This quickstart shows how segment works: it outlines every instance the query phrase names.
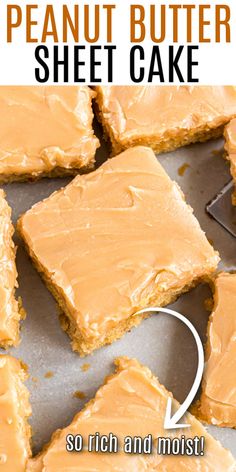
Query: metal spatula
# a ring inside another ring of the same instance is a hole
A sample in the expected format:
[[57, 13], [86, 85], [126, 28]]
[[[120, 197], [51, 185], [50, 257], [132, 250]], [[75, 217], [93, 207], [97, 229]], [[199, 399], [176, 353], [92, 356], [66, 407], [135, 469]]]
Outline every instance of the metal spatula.
[[232, 199], [231, 199], [234, 186], [234, 182], [230, 181], [216, 196], [213, 200], [206, 205], [206, 209], [207, 213], [211, 216], [220, 224], [232, 235], [236, 238], [236, 207], [232, 205]]

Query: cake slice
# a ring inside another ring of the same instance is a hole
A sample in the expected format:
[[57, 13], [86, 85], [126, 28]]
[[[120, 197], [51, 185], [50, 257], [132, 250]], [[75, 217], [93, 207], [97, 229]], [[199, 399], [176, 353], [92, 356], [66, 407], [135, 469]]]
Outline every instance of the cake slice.
[[154, 151], [158, 153], [170, 151], [184, 145], [217, 137], [223, 134], [223, 128], [236, 114], [236, 87], [231, 86], [133, 86], [96, 86], [97, 95], [96, 99], [99, 119], [102, 123], [105, 135], [109, 137], [115, 154], [131, 146], [140, 145], [146, 145], [152, 147]]
[[202, 386], [202, 392], [200, 401], [197, 405], [197, 413], [204, 421], [219, 426], [236, 427], [236, 327], [236, 274], [226, 273], [220, 273], [216, 278], [214, 282], [214, 308], [209, 321], [208, 330], [208, 337], [206, 349], [207, 360], [205, 370]]
[[15, 288], [17, 285], [17, 272], [15, 262], [15, 247], [12, 238], [14, 230], [11, 221], [11, 210], [6, 201], [3, 190], [0, 189], [0, 347], [6, 348], [12, 345], [16, 346], [19, 342], [19, 320], [24, 317], [25, 313], [21, 306], [21, 301], [15, 299]]
[[95, 94], [88, 86], [72, 86], [68, 87], [58, 86], [0, 86], [0, 93], [0, 181], [4, 182], [16, 180], [34, 179], [44, 176], [52, 177], [85, 171], [93, 168], [95, 152], [98, 145], [98, 141], [94, 134], [92, 127], [93, 114], [92, 109], [92, 98]]
[[225, 140], [226, 140], [225, 145], [226, 156], [230, 163], [230, 167], [232, 176], [235, 184], [235, 188], [234, 192], [232, 196], [232, 201], [233, 205], [236, 205], [236, 119], [234, 119], [227, 125], [224, 132]]
[[[168, 431], [163, 429], [167, 400], [171, 395], [152, 375], [149, 369], [140, 365], [137, 361], [125, 358], [121, 358], [116, 361], [116, 373], [107, 379], [104, 386], [99, 389], [94, 399], [74, 419], [70, 425], [63, 429], [55, 432], [50, 443], [39, 456], [29, 461], [27, 472], [59, 472], [70, 471], [83, 472], [87, 471], [100, 472], [109, 472], [113, 470], [121, 472], [155, 472], [232, 472], [236, 470], [236, 463], [230, 453], [226, 450], [212, 437], [208, 434], [199, 421], [188, 413], [184, 419], [192, 426], [188, 429]], [[187, 438], [205, 437], [205, 452], [203, 456], [170, 456], [158, 454], [156, 441], [158, 437], [180, 437], [185, 434]], [[88, 443], [87, 439], [89, 435], [95, 435], [98, 431], [100, 435], [107, 435], [111, 433], [118, 438], [118, 453], [99, 453], [87, 451]], [[123, 453], [124, 438], [128, 436], [143, 438], [151, 434], [153, 438], [153, 451], [152, 455], [138, 454]], [[78, 435], [82, 435], [84, 442], [84, 448], [82, 452], [67, 452], [66, 446], [68, 442], [67, 435]], [[179, 406], [174, 400], [175, 409]]]
[[27, 460], [31, 455], [30, 441], [31, 433], [30, 427], [27, 422], [27, 419], [31, 413], [31, 409], [29, 403], [29, 394], [23, 383], [27, 376], [26, 372], [19, 361], [11, 356], [1, 355], [0, 358], [0, 468], [1, 472], [25, 472]]
[[215, 270], [219, 259], [217, 254], [209, 243], [176, 183], [171, 180], [157, 160], [152, 150], [144, 147], [135, 147], [114, 158], [109, 160], [94, 172], [84, 176], [78, 176], [66, 187], [56, 192], [43, 201], [36, 204], [19, 219], [18, 228], [33, 262], [57, 300], [66, 317], [63, 324], [72, 339], [73, 349], [84, 355], [105, 344], [111, 343], [141, 321], [141, 317], [134, 316], [135, 312], [143, 307], [157, 305], [166, 305]]

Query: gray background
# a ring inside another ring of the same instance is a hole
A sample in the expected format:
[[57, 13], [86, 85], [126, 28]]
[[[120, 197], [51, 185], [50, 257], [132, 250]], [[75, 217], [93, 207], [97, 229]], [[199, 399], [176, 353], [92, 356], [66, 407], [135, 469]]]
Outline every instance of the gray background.
[[[151, 369], [180, 402], [184, 400], [192, 385], [197, 367], [195, 342], [190, 332], [178, 320], [161, 314], [144, 321], [139, 328], [133, 330], [111, 346], [102, 348], [91, 356], [81, 359], [71, 350], [69, 338], [61, 329], [58, 319], [58, 310], [55, 302], [33, 267], [16, 235], [15, 238], [18, 245], [17, 264], [19, 275], [19, 285], [18, 294], [22, 297], [24, 306], [27, 312], [27, 318], [22, 324], [21, 338], [22, 342], [18, 348], [9, 350], [11, 354], [21, 359], [28, 365], [30, 376], [27, 385], [29, 389], [33, 413], [30, 421], [33, 428], [33, 435], [34, 452], [38, 452], [49, 439], [54, 430], [67, 425], [88, 400], [92, 398], [106, 375], [112, 371], [113, 359], [121, 355], [136, 357]], [[198, 144], [158, 157], [168, 174], [179, 183], [186, 197], [208, 238], [214, 242], [214, 247], [220, 252], [222, 260], [221, 267], [228, 269], [235, 268], [235, 239], [205, 213], [205, 206], [230, 178], [228, 163], [222, 158], [223, 140], [218, 140], [202, 144]], [[15, 183], [4, 186], [8, 201], [13, 209], [13, 221], [34, 204], [66, 184], [71, 179], [44, 179], [35, 183]], [[174, 309], [187, 316], [193, 323], [204, 341], [209, 313], [204, 309], [204, 300], [212, 294], [207, 286], [200, 286], [183, 296], [173, 305]], [[209, 431], [236, 455], [236, 430], [207, 427]], [[109, 154], [104, 143], [97, 154], [98, 166]], [[73, 397], [73, 393], [78, 390], [84, 392], [86, 397], [82, 400]], [[186, 162], [190, 166], [181, 177], [178, 169]], [[86, 372], [80, 370], [84, 363], [89, 363], [92, 367]], [[54, 374], [51, 378], [44, 378], [48, 370]]]

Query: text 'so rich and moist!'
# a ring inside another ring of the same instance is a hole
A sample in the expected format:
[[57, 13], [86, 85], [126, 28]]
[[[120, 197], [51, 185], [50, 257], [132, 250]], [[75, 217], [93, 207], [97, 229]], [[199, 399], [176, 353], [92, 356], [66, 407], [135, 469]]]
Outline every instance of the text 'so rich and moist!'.
[[[189, 414], [186, 415], [186, 421], [191, 425], [187, 431], [182, 430], [164, 431], [163, 424], [167, 400], [171, 395], [152, 374], [148, 368], [142, 366], [135, 359], [121, 358], [116, 361], [116, 373], [108, 378], [105, 383], [98, 391], [94, 399], [87, 405], [83, 411], [76, 415], [71, 424], [65, 428], [56, 432], [48, 446], [37, 456], [28, 463], [27, 472], [62, 472], [72, 470], [78, 472], [84, 472], [85, 470], [104, 471], [118, 470], [120, 472], [142, 472], [146, 471], [171, 472], [234, 472], [236, 467], [235, 461], [229, 452], [223, 448], [213, 437], [208, 434], [199, 421]], [[163, 450], [164, 454], [158, 454], [157, 438], [181, 438], [184, 434], [190, 438], [205, 437], [205, 451], [204, 456], [168, 455], [168, 449]], [[88, 438], [97, 434], [108, 437], [112, 433], [118, 440], [118, 450], [114, 453], [98, 453], [88, 450]], [[144, 437], [153, 436], [153, 453], [139, 454], [125, 453], [123, 447], [125, 438], [137, 436]], [[66, 445], [70, 446], [71, 437], [79, 434], [83, 441], [84, 449], [79, 452], [70, 452], [66, 451]], [[174, 401], [176, 408], [178, 402]]]

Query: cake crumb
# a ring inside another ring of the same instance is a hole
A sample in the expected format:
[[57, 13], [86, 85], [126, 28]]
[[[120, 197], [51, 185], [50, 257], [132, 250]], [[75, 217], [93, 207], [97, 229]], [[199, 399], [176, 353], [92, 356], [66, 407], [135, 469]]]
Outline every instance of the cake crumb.
[[223, 148], [219, 148], [221, 149], [216, 149], [211, 151], [211, 153], [213, 156], [217, 156], [222, 155], [223, 151]]
[[212, 312], [214, 304], [213, 298], [207, 298], [204, 302], [204, 306], [206, 310], [206, 311], [211, 312]]
[[61, 310], [58, 311], [60, 311], [59, 318], [60, 323], [62, 330], [66, 332], [69, 328], [69, 323], [67, 318]]
[[31, 377], [32, 382], [37, 383], [38, 382], [38, 378], [36, 377]]
[[75, 391], [73, 394], [73, 397], [78, 399], [82, 400], [86, 398], [86, 394], [84, 392], [77, 390], [79, 391]]
[[211, 238], [207, 238], [209, 243], [212, 244], [210, 245], [214, 247], [214, 242]]
[[21, 359], [19, 359], [21, 366], [26, 373], [28, 374], [29, 370], [29, 368], [27, 364]]
[[86, 372], [90, 369], [91, 365], [92, 364], [86, 363], [85, 363], [81, 366], [81, 370], [84, 372]]
[[[20, 317], [21, 320], [25, 320], [27, 315], [25, 308], [23, 306], [22, 298], [20, 297], [18, 297], [18, 305], [19, 309]], [[21, 329], [22, 331], [22, 326]]]
[[179, 176], [184, 176], [185, 173], [188, 168], [190, 168], [190, 165], [188, 163], [184, 163], [183, 165], [179, 167], [178, 172]]
[[49, 371], [45, 373], [44, 377], [47, 379], [49, 379], [53, 377], [54, 375], [55, 374], [51, 371]]

